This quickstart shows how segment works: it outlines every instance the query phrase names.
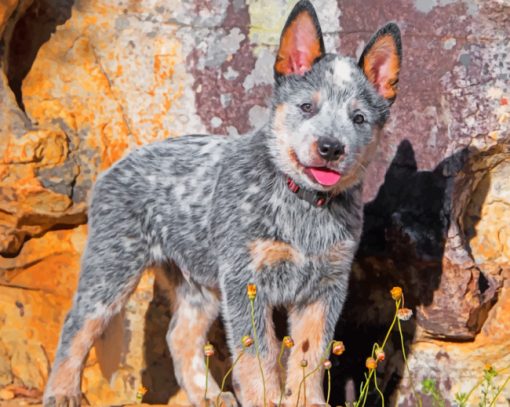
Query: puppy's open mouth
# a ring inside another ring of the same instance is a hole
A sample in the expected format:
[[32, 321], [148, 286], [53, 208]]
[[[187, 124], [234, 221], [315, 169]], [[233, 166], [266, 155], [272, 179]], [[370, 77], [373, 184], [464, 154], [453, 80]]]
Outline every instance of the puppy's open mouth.
[[324, 167], [305, 167], [305, 173], [311, 180], [324, 186], [332, 186], [336, 184], [341, 178], [341, 174], [331, 169]]

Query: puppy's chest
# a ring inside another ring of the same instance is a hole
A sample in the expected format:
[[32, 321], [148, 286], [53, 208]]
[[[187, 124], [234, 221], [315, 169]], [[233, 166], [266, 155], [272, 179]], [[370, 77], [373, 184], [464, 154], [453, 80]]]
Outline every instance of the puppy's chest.
[[251, 281], [255, 282], [265, 294], [268, 301], [274, 305], [284, 305], [304, 301], [311, 296], [313, 292], [318, 292], [327, 286], [335, 285], [341, 280], [347, 278], [355, 248], [354, 242], [349, 240], [339, 240], [317, 250], [311, 251], [297, 245], [282, 240], [261, 238], [249, 241], [249, 257], [251, 276]]
[[350, 258], [355, 245], [353, 241], [349, 240], [337, 240], [323, 246], [312, 249], [301, 247], [297, 244], [279, 239], [265, 238], [252, 239], [248, 244], [250, 261], [254, 271], [260, 273], [280, 271], [285, 270], [300, 272], [315, 268], [330, 267], [335, 265], [343, 257], [347, 262]]

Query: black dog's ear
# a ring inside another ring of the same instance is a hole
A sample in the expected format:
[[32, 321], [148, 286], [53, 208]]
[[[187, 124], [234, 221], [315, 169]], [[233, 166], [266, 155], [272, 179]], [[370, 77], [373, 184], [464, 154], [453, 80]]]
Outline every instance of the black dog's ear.
[[383, 97], [392, 102], [396, 97], [398, 80], [401, 64], [402, 55], [400, 30], [395, 23], [388, 23], [376, 32], [365, 48], [360, 58], [359, 65], [367, 78], [375, 87]]
[[311, 3], [307, 0], [300, 0], [295, 6], [289, 16], [282, 32], [279, 49], [274, 67], [275, 77], [278, 81], [279, 77], [293, 74], [298, 75], [302, 75], [311, 69], [312, 65], [324, 55], [324, 44], [321, 30], [316, 13]]

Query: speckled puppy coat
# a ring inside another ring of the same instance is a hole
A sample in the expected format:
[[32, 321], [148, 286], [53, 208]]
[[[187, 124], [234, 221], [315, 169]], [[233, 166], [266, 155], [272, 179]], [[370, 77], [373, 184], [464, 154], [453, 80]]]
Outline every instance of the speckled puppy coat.
[[[44, 396], [45, 406], [79, 405], [81, 372], [88, 351], [114, 315], [119, 313], [147, 265], [175, 263], [182, 272], [169, 276], [175, 291], [174, 313], [167, 336], [178, 380], [193, 405], [204, 405], [205, 372], [203, 347], [208, 329], [221, 310], [232, 355], [238, 355], [243, 335], [252, 335], [247, 283], [256, 283], [255, 320], [264, 370], [267, 398], [263, 400], [262, 383], [253, 349], [249, 347], [233, 371], [235, 397], [230, 393], [221, 395], [222, 405], [261, 406], [279, 402], [281, 380], [285, 380], [284, 405], [295, 406], [302, 373], [300, 362], [306, 359], [310, 370], [317, 365], [331, 337], [345, 299], [352, 259], [358, 244], [362, 226], [362, 183], [366, 167], [372, 158], [396, 91], [401, 55], [399, 27], [388, 23], [369, 41], [358, 63], [345, 57], [325, 53], [320, 27], [313, 6], [306, 0], [301, 0], [294, 8], [284, 28], [275, 65], [275, 85], [269, 122], [253, 134], [235, 137], [189, 135], [144, 146], [125, 157], [100, 176], [95, 186], [89, 213], [89, 236], [74, 304], [66, 318], [58, 350]], [[288, 308], [289, 331], [295, 342], [287, 362], [287, 373], [282, 375], [277, 367], [278, 341], [273, 330], [272, 311], [276, 305]], [[324, 405], [321, 371], [307, 378], [307, 405]], [[210, 377], [208, 395], [214, 401], [220, 388]]]

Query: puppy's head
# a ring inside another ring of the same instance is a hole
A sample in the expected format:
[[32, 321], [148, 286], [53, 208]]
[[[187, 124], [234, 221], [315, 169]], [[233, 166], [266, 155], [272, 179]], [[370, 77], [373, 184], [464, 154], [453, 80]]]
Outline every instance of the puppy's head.
[[300, 0], [291, 13], [283, 30], [274, 69], [275, 81], [269, 148], [275, 163], [280, 170], [303, 186], [316, 190], [338, 192], [360, 181], [367, 166], [374, 154], [382, 128], [388, 117], [390, 107], [396, 96], [401, 59], [400, 31], [395, 24], [389, 23], [376, 32], [365, 48], [358, 63], [350, 58], [325, 53], [321, 29], [314, 8], [308, 0]]

